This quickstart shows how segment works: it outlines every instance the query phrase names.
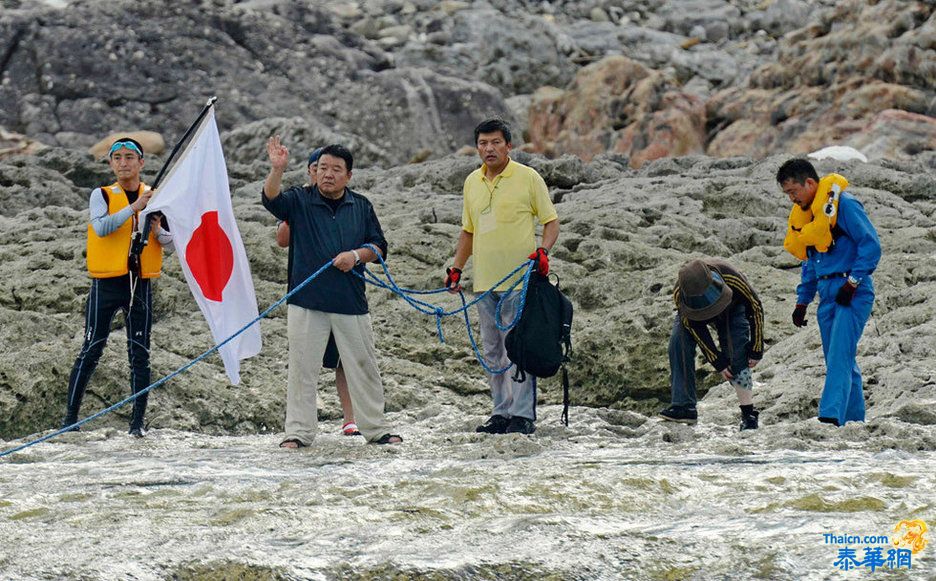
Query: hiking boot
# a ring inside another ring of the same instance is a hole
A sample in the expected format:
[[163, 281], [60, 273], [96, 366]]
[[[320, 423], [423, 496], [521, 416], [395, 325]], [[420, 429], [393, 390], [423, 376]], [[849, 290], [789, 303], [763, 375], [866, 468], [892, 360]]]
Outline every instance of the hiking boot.
[[[77, 418], [73, 420], [66, 418], [62, 423], [60, 429], [64, 429], [69, 427], [78, 422]], [[81, 432], [81, 426], [75, 426], [65, 431], [68, 432]]]
[[505, 433], [517, 433], [529, 435], [535, 433], [535, 424], [533, 420], [518, 416], [514, 416], [510, 420]]
[[146, 434], [146, 430], [142, 427], [131, 427], [128, 432], [129, 435], [136, 438], [143, 438]]
[[748, 414], [746, 413], [742, 413], [742, 417], [740, 425], [740, 431], [758, 429], [758, 420], [759, 412], [755, 410]]
[[824, 423], [831, 424], [838, 427], [839, 423], [837, 419], [835, 418], [827, 417], [823, 417], [819, 416], [817, 420], [821, 423]]
[[510, 420], [502, 415], [492, 415], [485, 423], [477, 427], [475, 431], [480, 433], [499, 434], [505, 434]]
[[696, 409], [679, 406], [670, 406], [670, 407], [660, 412], [658, 415], [665, 420], [678, 422], [690, 425], [693, 425], [697, 423], [697, 413]]

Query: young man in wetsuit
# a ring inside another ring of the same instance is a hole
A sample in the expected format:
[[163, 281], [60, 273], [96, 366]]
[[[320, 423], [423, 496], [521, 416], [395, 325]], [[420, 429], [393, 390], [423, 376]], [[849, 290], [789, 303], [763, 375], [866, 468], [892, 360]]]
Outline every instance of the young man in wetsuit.
[[[161, 275], [162, 247], [171, 243], [172, 238], [164, 218], [150, 216], [151, 226], [148, 242], [139, 258], [139, 267], [131, 270], [128, 259], [133, 236], [143, 230], [139, 217], [154, 192], [140, 180], [140, 174], [144, 164], [144, 152], [139, 142], [129, 138], [121, 138], [114, 142], [109, 151], [109, 164], [117, 179], [115, 183], [92, 190], [89, 203], [89, 223], [87, 229], [87, 266], [92, 283], [86, 305], [84, 342], [71, 371], [68, 386], [66, 414], [62, 427], [78, 422], [79, 409], [88, 384], [101, 356], [110, 332], [111, 321], [118, 311], [122, 311], [125, 319], [131, 375], [131, 392], [136, 394], [150, 385], [149, 351], [152, 316], [152, 281]], [[145, 436], [144, 419], [148, 394], [143, 394], [134, 401], [128, 434], [137, 437]]]

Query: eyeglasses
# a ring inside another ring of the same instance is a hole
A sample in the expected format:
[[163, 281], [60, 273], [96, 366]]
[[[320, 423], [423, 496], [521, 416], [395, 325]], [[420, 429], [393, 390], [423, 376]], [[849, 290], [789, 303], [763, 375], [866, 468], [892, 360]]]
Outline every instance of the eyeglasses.
[[492, 209], [493, 195], [500, 183], [496, 183], [493, 188], [489, 189], [489, 199], [487, 204], [480, 212], [480, 214], [485, 215], [491, 213], [493, 208]]
[[134, 143], [130, 141], [116, 141], [111, 147], [108, 156], [111, 157], [118, 149], [125, 148], [134, 152], [141, 158], [143, 157], [143, 153], [139, 146]]

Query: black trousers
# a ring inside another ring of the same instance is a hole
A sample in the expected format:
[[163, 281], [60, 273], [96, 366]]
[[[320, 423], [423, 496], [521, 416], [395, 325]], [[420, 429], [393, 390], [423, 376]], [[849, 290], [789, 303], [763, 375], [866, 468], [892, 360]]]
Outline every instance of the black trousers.
[[[150, 332], [152, 320], [152, 304], [151, 283], [150, 279], [138, 279], [131, 298], [130, 275], [119, 277], [93, 280], [87, 303], [84, 342], [71, 371], [68, 387], [67, 410], [64, 425], [70, 425], [77, 421], [80, 407], [86, 388], [102, 354], [110, 332], [111, 321], [119, 309], [124, 312], [128, 346], [128, 355], [131, 371], [131, 389], [134, 394], [150, 385], [150, 366], [149, 362]], [[142, 428], [148, 393], [134, 400], [130, 428]]]

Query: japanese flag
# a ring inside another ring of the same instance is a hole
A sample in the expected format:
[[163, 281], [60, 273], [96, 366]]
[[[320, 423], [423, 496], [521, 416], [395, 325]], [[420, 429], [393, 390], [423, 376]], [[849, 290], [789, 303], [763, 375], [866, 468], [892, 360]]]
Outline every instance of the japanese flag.
[[[146, 209], [147, 213], [160, 211], [166, 216], [172, 233], [174, 246], [188, 284], [210, 328], [216, 344], [222, 342], [258, 316], [256, 297], [245, 249], [234, 217], [227, 172], [213, 108], [211, 108], [174, 165], [160, 185]], [[262, 346], [258, 322], [219, 349], [228, 376], [233, 384], [239, 384], [239, 361], [257, 354]]]

